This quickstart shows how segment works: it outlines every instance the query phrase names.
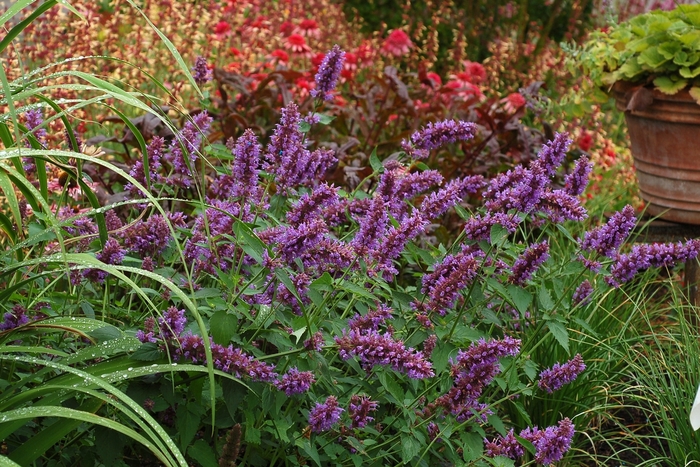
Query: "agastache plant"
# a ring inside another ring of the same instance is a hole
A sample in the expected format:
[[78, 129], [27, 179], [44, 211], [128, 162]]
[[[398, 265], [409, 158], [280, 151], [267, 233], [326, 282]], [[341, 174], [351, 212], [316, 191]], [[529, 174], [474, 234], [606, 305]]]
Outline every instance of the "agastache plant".
[[[471, 138], [477, 130], [472, 123], [454, 120], [432, 122], [404, 142], [403, 152], [373, 167], [366, 181], [351, 193], [325, 179], [326, 171], [337, 162], [333, 151], [317, 148], [302, 128], [320, 123], [318, 115], [302, 115], [299, 105], [288, 103], [268, 140], [248, 128], [225, 145], [207, 142], [210, 117], [202, 111], [187, 122], [170, 143], [155, 137], [146, 148], [146, 159], [137, 160], [128, 172], [134, 182], [125, 190], [128, 204], [111, 207], [104, 217], [109, 231], [105, 244], [97, 248], [99, 232], [96, 216], [64, 206], [56, 210], [67, 253], [82, 255], [128, 272], [139, 263], [144, 294], [128, 294], [129, 303], [157, 312], [129, 330], [142, 345], [133, 358], [178, 364], [137, 385], [167, 392], [173, 407], [158, 413], [159, 420], [179, 429], [183, 414], [204, 414], [225, 408], [230, 419], [214, 420], [236, 426], [244, 457], [233, 462], [278, 464], [286, 459], [318, 459], [318, 465], [412, 464], [464, 463], [463, 439], [484, 447], [482, 456], [502, 456], [548, 466], [565, 458], [575, 441], [574, 410], [560, 402], [586, 385], [586, 366], [568, 334], [581, 331], [573, 315], [603, 292], [633, 280], [637, 273], [696, 257], [699, 241], [664, 245], [624, 245], [636, 220], [631, 206], [569, 244], [571, 257], [563, 257], [561, 244], [575, 237], [566, 230], [588, 217], [581, 201], [591, 168], [587, 158], [577, 161], [561, 187], [557, 177], [571, 141], [563, 132], [541, 148], [536, 159], [487, 181], [479, 175], [449, 180], [423, 163], [437, 147]], [[332, 95], [343, 53], [334, 47], [319, 70], [316, 92], [320, 99]], [[72, 275], [92, 292], [117, 286], [100, 271], [72, 264]], [[211, 391], [189, 372], [179, 377], [177, 368], [205, 364], [214, 369]], [[29, 322], [24, 310], [6, 312], [1, 330], [10, 334]], [[438, 240], [441, 219], [463, 217], [459, 235]], [[548, 409], [529, 414], [531, 396]], [[206, 437], [181, 442], [202, 448]], [[158, 194], [158, 206], [151, 206], [145, 194]], [[151, 400], [143, 405], [151, 412], [159, 406]]]

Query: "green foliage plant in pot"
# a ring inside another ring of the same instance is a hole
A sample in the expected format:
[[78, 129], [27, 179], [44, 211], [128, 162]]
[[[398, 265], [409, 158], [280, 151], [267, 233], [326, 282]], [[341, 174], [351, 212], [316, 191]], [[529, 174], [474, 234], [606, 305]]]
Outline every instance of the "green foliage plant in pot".
[[698, 160], [696, 143], [700, 137], [700, 5], [681, 5], [671, 11], [652, 11], [601, 31], [594, 32], [582, 48], [574, 52], [575, 59], [596, 85], [603, 88], [615, 98], [617, 108], [625, 113], [641, 195], [647, 205], [647, 213], [674, 222], [700, 224], [700, 165]]

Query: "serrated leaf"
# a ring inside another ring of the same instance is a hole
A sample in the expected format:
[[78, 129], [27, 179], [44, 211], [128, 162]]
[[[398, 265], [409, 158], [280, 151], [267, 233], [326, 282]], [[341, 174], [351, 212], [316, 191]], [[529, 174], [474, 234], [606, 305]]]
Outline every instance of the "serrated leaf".
[[511, 299], [515, 307], [520, 313], [524, 317], [529, 307], [532, 302], [533, 298], [532, 294], [521, 288], [513, 285], [510, 285], [507, 289], [508, 295]]
[[551, 311], [554, 307], [554, 303], [552, 299], [548, 289], [542, 284], [539, 289], [538, 298], [540, 305], [543, 309], [547, 311]]
[[410, 435], [401, 435], [401, 453], [402, 461], [404, 465], [409, 464], [417, 456], [421, 449], [421, 444], [413, 437], [415, 436], [408, 434]]
[[341, 280], [337, 285], [337, 289], [343, 290], [352, 294], [376, 301], [378, 298], [373, 294], [368, 291], [363, 287], [357, 285], [351, 282], [345, 280]]
[[263, 260], [263, 253], [266, 248], [265, 244], [259, 239], [248, 225], [240, 221], [236, 221], [233, 226], [233, 230], [237, 240], [237, 244], [243, 249], [245, 253], [252, 257], [258, 264], [262, 264]]
[[700, 66], [691, 69], [688, 67], [683, 67], [679, 69], [679, 73], [683, 78], [687, 78], [691, 79], [696, 77], [696, 76], [700, 75]]
[[564, 325], [557, 321], [548, 320], [546, 324], [551, 333], [557, 341], [568, 354], [569, 351], [569, 340], [568, 331]]
[[308, 328], [305, 326], [294, 332], [291, 335], [295, 337], [296, 337], [296, 344], [297, 342], [297, 345], [301, 338], [304, 334]]
[[674, 81], [670, 78], [666, 76], [661, 76], [655, 79], [654, 79], [653, 83], [659, 91], [665, 94], [669, 95], [673, 95], [688, 85], [688, 81], [684, 79], [680, 79], [676, 81]]
[[202, 439], [198, 439], [187, 450], [188, 455], [198, 462], [203, 467], [218, 467], [219, 465], [218, 461], [215, 455], [215, 451], [207, 442]]
[[509, 236], [509, 232], [506, 228], [499, 224], [494, 224], [490, 230], [490, 245], [498, 245], [502, 243]]
[[377, 151], [376, 146], [375, 148], [371, 154], [369, 159], [370, 165], [374, 172], [379, 173], [383, 172], [383, 165], [379, 159], [377, 155]]
[[131, 356], [132, 359], [140, 361], [154, 361], [163, 358], [164, 353], [159, 347], [156, 343], [147, 342], [142, 344]]
[[235, 315], [227, 313], [228, 312], [222, 310], [215, 313], [210, 320], [210, 332], [216, 344], [227, 346], [235, 334], [238, 324], [238, 319]]
[[382, 385], [393, 398], [395, 403], [399, 405], [403, 404], [405, 394], [400, 384], [396, 381], [397, 375], [387, 370], [378, 372], [378, 379]]
[[647, 65], [651, 69], [657, 69], [670, 60], [663, 55], [662, 55], [657, 47], [649, 47], [640, 54], [637, 60], [640, 65]]

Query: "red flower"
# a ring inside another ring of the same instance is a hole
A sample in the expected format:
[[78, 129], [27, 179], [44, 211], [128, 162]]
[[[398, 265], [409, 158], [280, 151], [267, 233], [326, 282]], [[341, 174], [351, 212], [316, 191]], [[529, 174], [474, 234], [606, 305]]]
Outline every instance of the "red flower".
[[501, 101], [505, 101], [505, 109], [509, 112], [515, 112], [524, 107], [527, 103], [525, 98], [518, 92], [509, 94], [506, 98]]
[[429, 72], [425, 75], [429, 80], [433, 82], [433, 88], [438, 88], [438, 87], [442, 86], [443, 83], [441, 78], [437, 73], [433, 72]]
[[321, 32], [316, 21], [312, 19], [306, 19], [301, 21], [297, 30], [300, 35], [308, 37], [313, 37], [317, 39], [320, 37]]
[[580, 149], [585, 152], [588, 152], [592, 146], [593, 142], [593, 138], [591, 134], [584, 130], [579, 137], [577, 143]]
[[407, 54], [413, 45], [407, 34], [403, 30], [397, 29], [391, 32], [382, 46], [382, 50], [387, 54], [393, 55], [399, 57]]
[[361, 45], [357, 48], [355, 53], [359, 62], [363, 64], [370, 63], [372, 62], [375, 50], [373, 46], [369, 41], [366, 40], [361, 43]]
[[486, 78], [486, 72], [484, 68], [480, 63], [468, 61], [464, 61], [463, 64], [465, 68], [465, 72], [472, 78], [469, 81], [475, 84], [482, 83]]
[[325, 54], [320, 52], [318, 53], [317, 53], [311, 57], [311, 63], [315, 71], [319, 68], [322, 63], [324, 58], [325, 58]]
[[231, 26], [228, 22], [224, 21], [219, 21], [214, 27], [214, 32], [217, 36], [221, 36], [226, 35], [231, 31]]
[[242, 55], [242, 52], [238, 49], [234, 47], [230, 47], [229, 50], [229, 51], [234, 57], [238, 57]]
[[302, 56], [311, 57], [312, 53], [311, 48], [307, 45], [304, 37], [298, 34], [292, 34], [286, 39], [285, 46], [289, 49], [294, 53], [302, 55]]
[[289, 57], [288, 53], [283, 50], [279, 49], [275, 49], [271, 54], [271, 58], [272, 57], [277, 60], [280, 64], [285, 65], [289, 62]]
[[280, 31], [284, 36], [288, 36], [292, 33], [294, 29], [294, 25], [289, 21], [284, 21], [280, 26]]

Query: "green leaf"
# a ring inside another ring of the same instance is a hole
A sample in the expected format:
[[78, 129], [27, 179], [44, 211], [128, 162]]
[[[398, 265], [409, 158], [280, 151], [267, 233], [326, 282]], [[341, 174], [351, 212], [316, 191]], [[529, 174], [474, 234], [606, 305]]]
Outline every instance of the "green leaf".
[[499, 224], [495, 224], [491, 227], [490, 234], [490, 245], [497, 245], [502, 244], [509, 235], [508, 229]]
[[369, 159], [370, 165], [374, 172], [379, 173], [383, 172], [383, 165], [381, 161], [379, 159], [377, 155], [377, 148], [375, 147]]
[[378, 379], [386, 391], [391, 395], [394, 400], [393, 402], [399, 406], [403, 406], [405, 394], [401, 386], [397, 381], [398, 376], [386, 368], [381, 371], [377, 372]]
[[696, 102], [696, 103], [700, 104], [700, 87], [696, 86], [694, 86], [690, 88], [689, 92], [691, 96]]
[[700, 66], [691, 69], [688, 67], [683, 67], [679, 69], [679, 74], [684, 78], [694, 78], [699, 75], [700, 75]]
[[514, 285], [510, 285], [507, 289], [509, 297], [510, 297], [515, 307], [520, 313], [524, 317], [531, 303], [532, 303], [533, 297], [530, 293], [520, 287]]
[[21, 465], [16, 463], [10, 459], [4, 456], [0, 455], [0, 467], [21, 467]]
[[415, 438], [412, 434], [406, 435], [401, 435], [401, 453], [402, 461], [404, 465], [409, 464], [419, 453], [421, 449], [421, 445]]
[[375, 301], [379, 300], [375, 295], [371, 293], [364, 288], [346, 280], [340, 280], [336, 285], [338, 289], [343, 290], [352, 294], [356, 295]]
[[569, 339], [568, 332], [565, 326], [561, 323], [557, 321], [549, 320], [545, 322], [551, 333], [557, 341], [568, 354], [569, 351]]
[[555, 304], [552, 299], [548, 289], [542, 284], [539, 288], [538, 298], [540, 305], [545, 311], [549, 311], [553, 310]]
[[215, 313], [210, 320], [210, 331], [214, 341], [218, 344], [226, 346], [228, 345], [235, 334], [238, 324], [238, 318], [234, 315], [222, 310]]
[[191, 443], [195, 435], [199, 429], [204, 409], [198, 402], [190, 402], [186, 404], [182, 404], [177, 407], [176, 426], [180, 442], [180, 449], [184, 452]]
[[88, 333], [88, 335], [92, 338], [97, 342], [104, 342], [108, 341], [122, 337], [122, 332], [117, 328], [113, 326], [109, 325], [108, 326], [104, 326]]
[[684, 79], [679, 79], [676, 81], [674, 81], [670, 78], [666, 76], [661, 76], [655, 79], [654, 79], [653, 83], [659, 91], [668, 95], [673, 95], [688, 85], [688, 81]]
[[156, 343], [147, 342], [142, 344], [131, 356], [132, 359], [140, 361], [154, 361], [163, 358], [164, 353]]
[[262, 242], [248, 225], [240, 221], [236, 221], [233, 226], [234, 233], [238, 241], [237, 244], [243, 249], [245, 253], [252, 257], [258, 264], [262, 264], [263, 260], [263, 253], [266, 249], [266, 245]]
[[640, 54], [638, 58], [639, 65], [647, 65], [650, 69], [654, 70], [659, 68], [670, 59], [662, 55], [657, 47], [650, 47]]

